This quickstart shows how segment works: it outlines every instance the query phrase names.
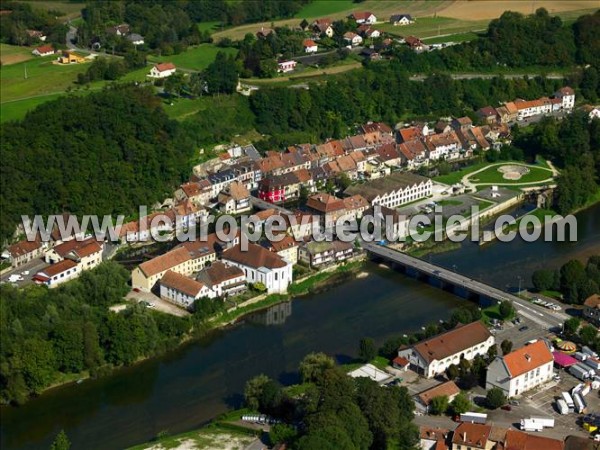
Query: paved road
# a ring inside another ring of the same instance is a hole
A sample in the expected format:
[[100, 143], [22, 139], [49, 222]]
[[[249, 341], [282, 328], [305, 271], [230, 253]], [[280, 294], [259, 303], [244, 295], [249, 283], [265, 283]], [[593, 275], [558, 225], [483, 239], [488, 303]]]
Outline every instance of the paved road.
[[362, 242], [362, 247], [372, 253], [383, 258], [403, 264], [416, 269], [423, 273], [433, 276], [457, 286], [463, 286], [473, 292], [499, 300], [510, 300], [519, 314], [538, 324], [546, 329], [557, 328], [561, 328], [563, 323], [569, 316], [560, 312], [552, 312], [504, 291], [444, 268], [410, 256], [398, 251], [372, 243]]
[[274, 209], [280, 213], [288, 215], [293, 215], [292, 211], [289, 210], [281, 206], [271, 203], [265, 201], [258, 198], [254, 196], [250, 196], [251, 202], [253, 207], [264, 210], [269, 209]]

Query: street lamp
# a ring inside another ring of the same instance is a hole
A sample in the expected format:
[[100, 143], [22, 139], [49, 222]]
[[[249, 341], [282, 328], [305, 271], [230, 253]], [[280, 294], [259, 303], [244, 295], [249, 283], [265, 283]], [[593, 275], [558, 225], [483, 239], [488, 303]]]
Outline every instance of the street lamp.
[[517, 276], [518, 280], [518, 291], [517, 295], [521, 296], [521, 286], [522, 278], [521, 276]]

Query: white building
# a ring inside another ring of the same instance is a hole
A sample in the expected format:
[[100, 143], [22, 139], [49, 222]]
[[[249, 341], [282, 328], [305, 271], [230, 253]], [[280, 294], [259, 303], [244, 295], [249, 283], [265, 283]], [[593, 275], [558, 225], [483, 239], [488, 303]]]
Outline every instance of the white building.
[[203, 297], [213, 298], [216, 296], [210, 288], [203, 284], [191, 278], [169, 270], [162, 277], [160, 281], [160, 297], [185, 308], [190, 308], [195, 301]]
[[238, 294], [246, 289], [245, 273], [239, 267], [231, 265], [229, 266], [220, 261], [215, 261], [209, 266], [204, 268], [197, 276], [197, 280], [210, 288], [215, 296], [221, 297]]
[[346, 32], [343, 36], [344, 41], [349, 45], [352, 46], [358, 46], [363, 42], [363, 38], [359, 35], [353, 32]]
[[170, 63], [160, 63], [153, 66], [148, 76], [152, 78], [158, 78], [156, 79], [164, 78], [168, 77], [176, 73], [176, 68], [174, 64]]
[[35, 274], [32, 279], [38, 284], [44, 284], [50, 288], [55, 287], [63, 283], [76, 278], [80, 275], [82, 269], [74, 260], [66, 259], [51, 265]]
[[353, 195], [360, 194], [370, 202], [371, 206], [380, 205], [390, 208], [394, 208], [406, 203], [425, 198], [432, 195], [432, 183], [431, 179], [410, 173], [401, 173], [397, 172], [389, 176], [377, 179], [364, 184], [359, 184], [351, 186], [345, 190], [345, 195]]
[[376, 23], [378, 21], [377, 20], [376, 16], [372, 13], [368, 11], [363, 11], [365, 12], [358, 12], [352, 13], [349, 17], [355, 20], [357, 24], [367, 24], [371, 25]]
[[315, 42], [311, 39], [305, 39], [303, 42], [303, 46], [305, 54], [306, 53], [316, 53], [318, 50], [318, 46], [316, 42]]
[[255, 244], [249, 243], [246, 251], [242, 250], [241, 245], [237, 245], [224, 252], [222, 256], [222, 261], [227, 264], [236, 266], [243, 270], [248, 283], [255, 283], [259, 282], [264, 284], [268, 293], [286, 293], [289, 285], [292, 281], [292, 264], [286, 261], [281, 257], [275, 253]]
[[555, 93], [554, 97], [562, 100], [562, 108], [570, 110], [575, 106], [575, 93], [573, 89], [567, 86], [561, 88]]
[[49, 250], [45, 255], [45, 259], [46, 263], [56, 263], [68, 259], [73, 261], [79, 265], [80, 270], [89, 270], [99, 265], [102, 261], [103, 243], [98, 242], [95, 238], [91, 237], [82, 241], [75, 239], [67, 241], [56, 246]]
[[517, 396], [539, 385], [549, 381], [553, 378], [553, 356], [546, 343], [542, 340], [538, 340], [536, 343], [530, 344], [501, 357], [497, 357], [488, 367], [486, 379], [486, 389], [490, 389], [496, 387], [501, 389], [508, 398]]
[[35, 48], [32, 52], [33, 55], [42, 57], [51, 55], [55, 54], [55, 49], [50, 45], [46, 45]]
[[466, 325], [459, 326], [451, 330], [418, 343], [413, 346], [399, 349], [398, 356], [409, 360], [412, 369], [428, 378], [444, 373], [450, 365], [459, 365], [461, 359], [472, 360], [478, 355], [486, 355], [490, 347], [496, 344], [494, 337], [490, 332], [481, 322], [477, 321]]
[[408, 25], [415, 22], [411, 15], [407, 14], [395, 14], [390, 17], [390, 23], [395, 26], [403, 26]]
[[292, 60], [287, 60], [289, 61], [284, 61], [278, 62], [278, 72], [283, 73], [291, 72], [291, 71], [295, 70], [297, 63], [296, 61]]
[[462, 145], [455, 131], [451, 131], [443, 134], [436, 134], [426, 137], [425, 142], [428, 152], [428, 156], [429, 160], [452, 159], [462, 150]]

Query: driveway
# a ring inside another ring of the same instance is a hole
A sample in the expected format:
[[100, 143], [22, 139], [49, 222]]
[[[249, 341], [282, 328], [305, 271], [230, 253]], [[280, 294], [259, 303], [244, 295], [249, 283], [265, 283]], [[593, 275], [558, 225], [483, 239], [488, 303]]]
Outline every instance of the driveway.
[[190, 315], [190, 312], [171, 303], [164, 300], [152, 293], [144, 292], [136, 292], [131, 290], [124, 299], [134, 303], [138, 303], [144, 301], [154, 305], [154, 309], [158, 311], [180, 317], [185, 317]]

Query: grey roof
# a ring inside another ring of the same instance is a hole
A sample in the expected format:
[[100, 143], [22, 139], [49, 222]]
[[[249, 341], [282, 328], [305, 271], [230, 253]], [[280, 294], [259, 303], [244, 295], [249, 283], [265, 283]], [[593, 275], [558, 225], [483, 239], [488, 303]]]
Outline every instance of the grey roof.
[[374, 180], [363, 184], [359, 184], [348, 187], [344, 192], [348, 195], [354, 195], [358, 194], [363, 196], [370, 202], [376, 197], [382, 194], [395, 190], [408, 187], [417, 184], [429, 181], [429, 178], [410, 173], [394, 173], [392, 175]]

